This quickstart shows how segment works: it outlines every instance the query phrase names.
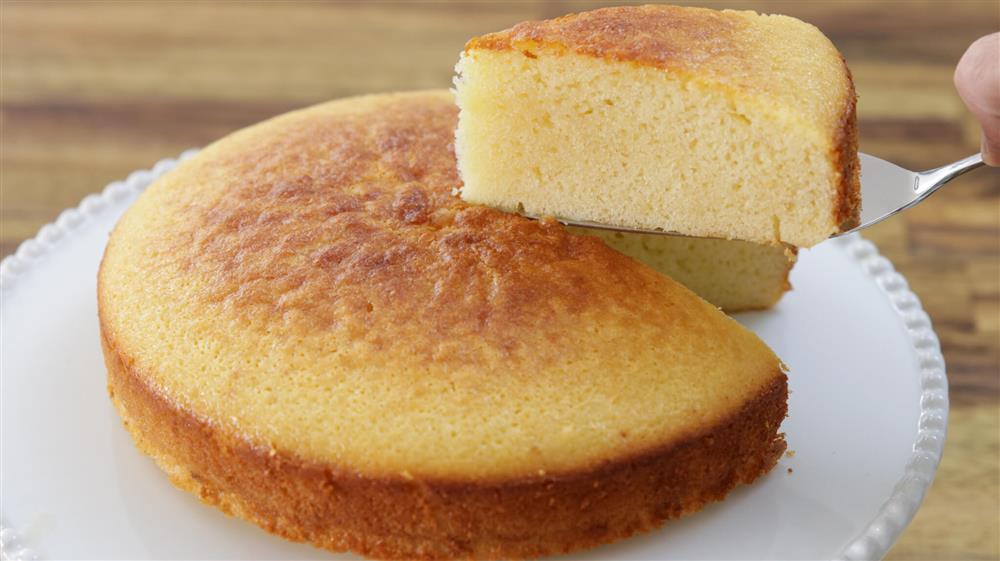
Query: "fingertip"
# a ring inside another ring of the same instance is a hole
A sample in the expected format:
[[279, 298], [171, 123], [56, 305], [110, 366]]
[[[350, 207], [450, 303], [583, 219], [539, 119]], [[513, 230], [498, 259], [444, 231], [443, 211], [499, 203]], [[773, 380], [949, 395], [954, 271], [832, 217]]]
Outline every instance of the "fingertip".
[[1000, 113], [1000, 31], [979, 38], [968, 47], [956, 66], [953, 76], [955, 86], [959, 94], [971, 109], [996, 114]]

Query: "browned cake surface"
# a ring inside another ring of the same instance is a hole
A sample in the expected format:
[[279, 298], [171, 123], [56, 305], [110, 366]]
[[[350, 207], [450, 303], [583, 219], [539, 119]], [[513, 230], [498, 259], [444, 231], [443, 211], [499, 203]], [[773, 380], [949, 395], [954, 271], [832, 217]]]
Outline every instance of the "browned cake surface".
[[[581, 54], [684, 72], [710, 73], [716, 79], [736, 84], [768, 89], [768, 84], [753, 77], [760, 74], [762, 69], [754, 67], [758, 56], [754, 36], [745, 32], [753, 25], [737, 12], [685, 7], [648, 5], [644, 6], [602, 8], [542, 21], [525, 21], [506, 30], [474, 38], [467, 43], [466, 50], [481, 49], [503, 50], [516, 48], [527, 41], [561, 46]], [[741, 72], [736, 72], [737, 66], [748, 66]]]
[[786, 384], [777, 359], [756, 337], [675, 283], [590, 238], [570, 235], [562, 227], [464, 204], [451, 193], [458, 185], [452, 143], [457, 110], [445, 92], [348, 99], [284, 116], [224, 139], [150, 188], [115, 228], [102, 264], [98, 287], [102, 335], [112, 397], [140, 448], [155, 458], [175, 484], [232, 513], [288, 538], [385, 558], [525, 557], [567, 551], [623, 538], [723, 497], [735, 484], [751, 482], [773, 466], [785, 444], [777, 430], [785, 414]]

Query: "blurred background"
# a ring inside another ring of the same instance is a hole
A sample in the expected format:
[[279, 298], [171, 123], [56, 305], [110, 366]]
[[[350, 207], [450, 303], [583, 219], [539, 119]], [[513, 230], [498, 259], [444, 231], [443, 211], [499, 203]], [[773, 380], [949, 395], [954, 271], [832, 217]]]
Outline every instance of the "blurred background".
[[[456, 58], [467, 38], [527, 19], [543, 19], [608, 4], [585, 2], [390, 3], [121, 1], [55, 2], [3, 0], [0, 4], [0, 258], [64, 210], [114, 180], [192, 146], [203, 146], [234, 130], [282, 112], [334, 98], [374, 92], [449, 87]], [[922, 205], [865, 232], [906, 277], [921, 298], [941, 338], [951, 384], [951, 424], [943, 462], [922, 510], [889, 555], [889, 559], [997, 559], [1000, 555], [1000, 207], [1000, 172], [983, 170], [968, 174]], [[788, 14], [817, 25], [839, 47], [852, 69], [858, 91], [861, 149], [913, 169], [931, 168], [978, 151], [979, 130], [953, 90], [952, 75], [955, 63], [972, 40], [1000, 29], [1000, 4], [998, 0], [747, 2], [677, 2]]]

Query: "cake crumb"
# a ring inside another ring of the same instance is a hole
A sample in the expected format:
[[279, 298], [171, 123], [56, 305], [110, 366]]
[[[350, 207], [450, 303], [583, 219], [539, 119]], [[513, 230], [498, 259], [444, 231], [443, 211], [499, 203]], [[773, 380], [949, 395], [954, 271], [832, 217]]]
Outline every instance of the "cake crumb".
[[787, 468], [787, 472], [788, 474], [792, 474], [793, 472], [793, 468], [789, 468], [791, 467]]
[[793, 450], [788, 450], [785, 452], [785, 456], [789, 458], [791, 458], [795, 457], [796, 452]]

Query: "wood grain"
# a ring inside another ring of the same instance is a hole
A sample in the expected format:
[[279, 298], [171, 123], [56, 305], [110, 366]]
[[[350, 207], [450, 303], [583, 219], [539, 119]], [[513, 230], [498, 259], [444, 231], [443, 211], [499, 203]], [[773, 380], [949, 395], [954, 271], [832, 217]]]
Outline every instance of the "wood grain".
[[[456, 55], [468, 37], [528, 19], [549, 17], [598, 5], [584, 2], [427, 3], [209, 2], [1, 2], [0, 7], [0, 255], [5, 255], [61, 211], [113, 180], [191, 146], [202, 146], [233, 130], [287, 110], [338, 97], [371, 92], [449, 87]], [[935, 323], [948, 365], [953, 409], [949, 437], [939, 475], [920, 513], [889, 555], [889, 559], [997, 559], [1000, 555], [1000, 220], [1000, 172], [985, 169], [962, 178], [923, 205], [866, 232], [909, 280]], [[995, 1], [910, 2], [827, 1], [821, 2], [712, 2], [705, 5], [784, 13], [812, 22], [828, 34], [848, 58], [861, 97], [859, 107], [862, 149], [913, 168], [934, 167], [976, 151], [979, 130], [953, 91], [951, 80], [954, 65], [969, 42], [1000, 27], [1000, 9]]]

